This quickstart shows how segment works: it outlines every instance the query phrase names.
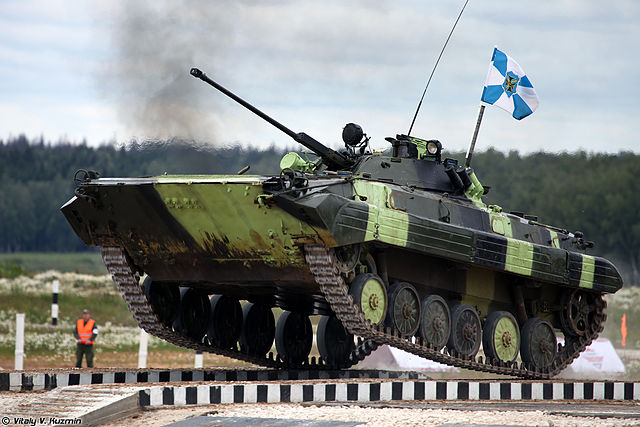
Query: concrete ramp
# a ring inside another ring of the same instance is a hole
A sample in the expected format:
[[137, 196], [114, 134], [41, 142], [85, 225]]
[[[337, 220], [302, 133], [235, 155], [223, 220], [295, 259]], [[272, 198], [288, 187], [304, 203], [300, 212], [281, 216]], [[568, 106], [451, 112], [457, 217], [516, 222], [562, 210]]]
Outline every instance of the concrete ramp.
[[130, 415], [139, 409], [139, 388], [135, 387], [81, 386], [67, 386], [45, 392], [23, 393], [3, 393], [0, 397], [0, 405], [2, 405], [2, 414], [10, 420], [10, 424], [45, 425], [96, 425]]

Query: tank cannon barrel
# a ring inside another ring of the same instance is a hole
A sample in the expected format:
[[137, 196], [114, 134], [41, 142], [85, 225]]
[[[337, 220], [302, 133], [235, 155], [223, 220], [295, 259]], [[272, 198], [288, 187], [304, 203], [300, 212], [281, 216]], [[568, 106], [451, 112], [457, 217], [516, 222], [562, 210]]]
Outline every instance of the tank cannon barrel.
[[207, 83], [252, 112], [283, 132], [302, 145], [311, 150], [323, 159], [324, 163], [331, 167], [339, 169], [348, 169], [353, 163], [349, 158], [324, 145], [312, 137], [303, 132], [297, 133], [293, 131], [244, 100], [211, 79], [203, 72], [197, 68], [193, 68], [189, 71], [191, 75]]

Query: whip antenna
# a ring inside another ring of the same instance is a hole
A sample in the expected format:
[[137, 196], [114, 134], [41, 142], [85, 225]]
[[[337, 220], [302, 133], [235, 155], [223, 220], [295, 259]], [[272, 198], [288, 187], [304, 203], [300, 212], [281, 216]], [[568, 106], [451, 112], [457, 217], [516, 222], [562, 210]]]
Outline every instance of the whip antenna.
[[470, 0], [466, 0], [447, 38], [439, 55], [431, 73], [429, 77], [421, 98], [418, 105], [407, 135], [410, 135], [416, 119], [420, 109], [428, 87], [437, 67], [445, 49], [459, 20], [469, 1]]

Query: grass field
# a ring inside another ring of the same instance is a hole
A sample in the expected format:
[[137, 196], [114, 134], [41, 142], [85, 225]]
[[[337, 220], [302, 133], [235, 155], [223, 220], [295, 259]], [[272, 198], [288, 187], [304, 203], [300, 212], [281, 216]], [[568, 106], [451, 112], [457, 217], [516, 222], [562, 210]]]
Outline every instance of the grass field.
[[90, 252], [60, 253], [38, 253], [34, 252], [14, 253], [0, 253], [0, 264], [9, 265], [19, 265], [24, 271], [34, 273], [50, 270], [54, 270], [62, 272], [73, 272], [87, 274], [101, 275], [107, 273], [98, 250]]

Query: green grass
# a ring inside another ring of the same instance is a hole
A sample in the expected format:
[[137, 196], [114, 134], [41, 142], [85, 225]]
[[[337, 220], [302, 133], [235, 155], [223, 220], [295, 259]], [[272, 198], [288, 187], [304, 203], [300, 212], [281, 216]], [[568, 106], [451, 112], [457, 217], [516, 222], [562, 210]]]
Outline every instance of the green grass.
[[0, 278], [7, 278], [11, 279], [26, 274], [26, 271], [18, 264], [6, 261], [0, 263]]
[[[59, 319], [73, 322], [82, 316], [82, 311], [85, 307], [90, 310], [92, 316], [100, 326], [108, 322], [118, 326], [135, 326], [136, 324], [123, 299], [119, 295], [95, 293], [89, 296], [66, 294], [59, 294]], [[0, 294], [0, 310], [9, 313], [26, 313], [26, 324], [44, 324], [51, 322], [51, 312], [52, 294], [33, 295], [20, 292], [13, 292], [8, 294]]]
[[54, 253], [26, 252], [21, 252], [17, 253], [0, 253], [0, 274], [2, 265], [14, 265], [18, 266], [23, 270], [34, 273], [50, 270], [55, 270], [63, 272], [74, 272], [98, 275], [107, 274], [99, 252]]

